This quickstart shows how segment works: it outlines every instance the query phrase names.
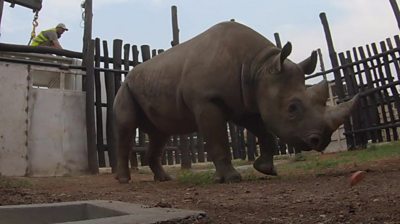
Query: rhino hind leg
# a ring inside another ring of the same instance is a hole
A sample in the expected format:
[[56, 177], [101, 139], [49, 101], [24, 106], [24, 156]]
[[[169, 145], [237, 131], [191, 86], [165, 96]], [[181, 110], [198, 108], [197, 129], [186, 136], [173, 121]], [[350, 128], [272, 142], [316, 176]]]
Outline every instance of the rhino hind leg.
[[227, 182], [237, 182], [241, 181], [241, 177], [240, 173], [236, 171], [232, 165], [231, 160], [231, 156], [229, 148], [227, 131], [226, 128], [226, 120], [224, 115], [221, 109], [217, 106], [211, 103], [206, 105], [202, 105], [200, 110], [196, 112], [196, 117], [197, 123], [199, 130], [202, 134], [206, 143], [205, 148], [207, 152], [210, 156], [216, 168], [216, 172], [214, 177], [215, 181], [220, 183]]
[[137, 106], [134, 101], [131, 97], [131, 95], [125, 85], [123, 85], [118, 92], [115, 99], [114, 104], [114, 124], [116, 141], [117, 159], [117, 170], [116, 179], [121, 183], [128, 183], [131, 179], [130, 175], [129, 164], [129, 155], [131, 150], [133, 146], [133, 141], [136, 135], [137, 121]]
[[150, 133], [149, 136], [149, 143], [148, 150], [146, 156], [148, 160], [149, 164], [149, 166], [151, 169], [154, 175], [154, 180], [157, 181], [168, 181], [173, 179], [165, 172], [165, 171], [162, 166], [161, 160], [163, 152], [163, 148], [169, 137], [169, 136], [158, 133]]

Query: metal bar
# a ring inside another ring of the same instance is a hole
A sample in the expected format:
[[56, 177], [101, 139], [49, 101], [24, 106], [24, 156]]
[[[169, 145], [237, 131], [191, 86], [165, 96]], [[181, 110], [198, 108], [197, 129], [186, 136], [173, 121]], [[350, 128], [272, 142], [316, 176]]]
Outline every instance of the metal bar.
[[59, 68], [64, 70], [75, 69], [86, 71], [86, 67], [77, 65], [75, 65], [61, 64], [48, 62], [34, 61], [25, 59], [9, 58], [4, 57], [0, 57], [0, 61], [14, 63], [18, 63], [32, 65], [45, 66], [50, 67], [54, 67]]
[[73, 58], [76, 58], [83, 59], [83, 53], [79, 52], [72, 51], [43, 46], [37, 46], [37, 47], [21, 45], [11, 44], [0, 43], [0, 51], [13, 52], [31, 53], [52, 54]]

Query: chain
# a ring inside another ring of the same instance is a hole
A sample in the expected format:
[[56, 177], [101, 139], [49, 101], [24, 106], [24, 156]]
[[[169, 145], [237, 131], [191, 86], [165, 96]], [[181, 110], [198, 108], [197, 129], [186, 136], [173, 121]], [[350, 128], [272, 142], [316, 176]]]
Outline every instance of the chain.
[[32, 30], [30, 39], [28, 43], [29, 46], [31, 42], [36, 36], [36, 27], [38, 27], [39, 23], [38, 21], [39, 15], [38, 16], [39, 11], [36, 11], [36, 12], [33, 19], [32, 24]]
[[84, 28], [84, 23], [86, 15], [85, 14], [85, 8], [86, 2], [87, 1], [83, 0], [81, 4], [81, 9], [82, 13], [80, 26], [82, 27], [80, 28]]

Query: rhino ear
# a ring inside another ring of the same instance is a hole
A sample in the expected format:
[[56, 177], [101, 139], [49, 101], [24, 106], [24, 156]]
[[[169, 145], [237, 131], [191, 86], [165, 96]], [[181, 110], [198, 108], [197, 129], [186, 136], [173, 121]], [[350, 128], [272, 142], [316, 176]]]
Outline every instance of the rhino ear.
[[278, 73], [282, 70], [282, 66], [284, 62], [284, 61], [290, 54], [292, 50], [292, 46], [290, 42], [287, 42], [282, 48], [280, 53], [276, 55], [273, 61], [273, 65], [270, 70], [271, 73]]
[[300, 63], [299, 64], [299, 65], [302, 69], [305, 74], [312, 74], [314, 71], [316, 67], [317, 61], [317, 52], [315, 51], [313, 51], [310, 57], [306, 59]]
[[287, 42], [283, 47], [280, 54], [280, 64], [282, 65], [285, 59], [290, 55], [292, 50], [292, 46], [290, 42]]

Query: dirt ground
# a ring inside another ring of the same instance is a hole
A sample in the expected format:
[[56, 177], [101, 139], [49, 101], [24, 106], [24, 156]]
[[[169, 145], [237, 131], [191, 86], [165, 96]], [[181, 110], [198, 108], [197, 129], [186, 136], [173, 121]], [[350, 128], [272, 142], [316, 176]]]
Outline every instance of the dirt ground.
[[[376, 162], [360, 167], [343, 168], [329, 171], [319, 175], [305, 175], [247, 180], [240, 183], [224, 184], [212, 184], [200, 186], [194, 186], [181, 183], [177, 181], [165, 182], [153, 182], [151, 175], [139, 171], [132, 175], [133, 179], [131, 183], [122, 185], [117, 183], [111, 174], [103, 174], [92, 176], [46, 178], [21, 178], [32, 184], [15, 187], [5, 186], [0, 187], [0, 205], [7, 205], [58, 202], [81, 200], [116, 200], [142, 204], [158, 207], [170, 207], [205, 211], [208, 215], [211, 223], [250, 223], [254, 224], [271, 223], [400, 223], [400, 159]], [[366, 170], [367, 174], [364, 180], [354, 187], [349, 186], [349, 176], [356, 170]]]

